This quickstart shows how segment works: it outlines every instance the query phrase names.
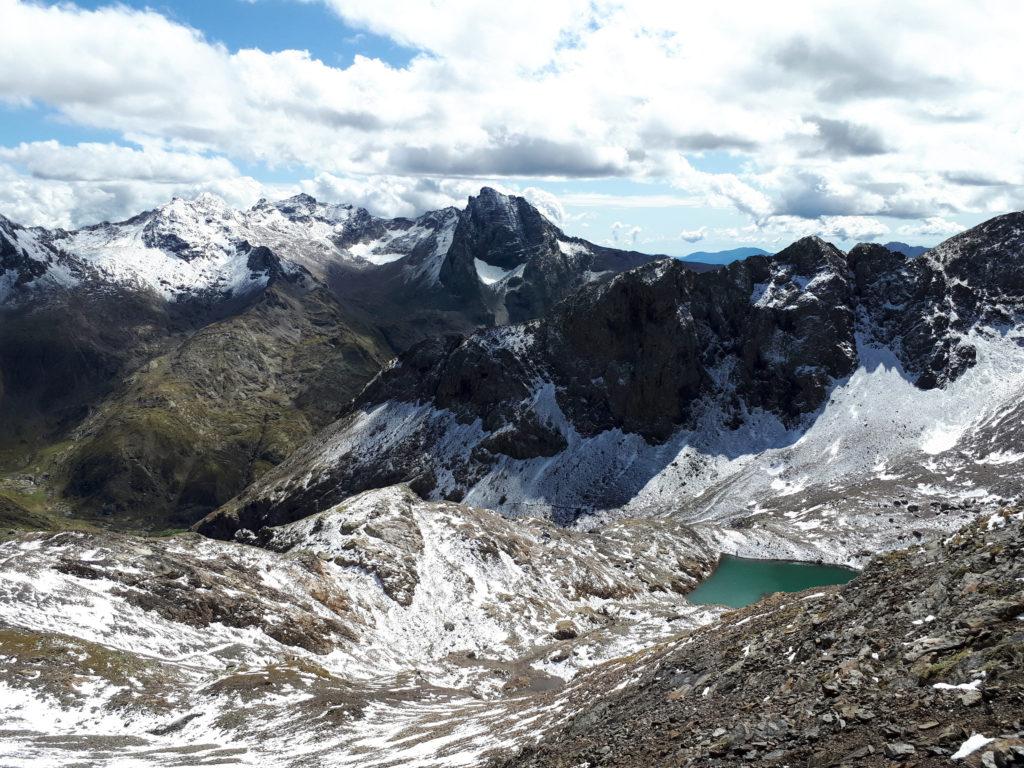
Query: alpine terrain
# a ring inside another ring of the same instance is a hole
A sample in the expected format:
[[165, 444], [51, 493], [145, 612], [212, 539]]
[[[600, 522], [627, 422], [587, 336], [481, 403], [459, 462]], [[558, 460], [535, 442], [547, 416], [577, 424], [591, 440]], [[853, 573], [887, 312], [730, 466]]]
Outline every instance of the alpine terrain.
[[576, 288], [649, 261], [654, 257], [601, 247], [565, 235], [525, 200], [484, 189], [463, 210], [445, 209], [410, 219], [383, 220], [351, 206], [322, 204], [304, 195], [238, 212], [213, 195], [178, 200], [123, 222], [72, 231], [24, 228], [0, 216], [0, 493], [16, 511], [1, 513], [12, 520], [50, 515], [101, 518], [121, 527], [184, 528], [232, 497], [336, 417], [394, 355], [424, 338], [534, 318]]
[[[1024, 527], [1021, 510], [1024, 451], [1024, 212], [998, 216], [917, 255], [866, 242], [844, 251], [816, 236], [718, 267], [612, 249], [568, 236], [526, 200], [485, 188], [464, 206], [396, 220], [302, 196], [237, 211], [213, 196], [173, 202], [125, 221], [71, 231], [28, 228], [0, 219], [0, 532], [0, 762], [4, 765], [488, 766], [1024, 766]], [[849, 583], [774, 595], [737, 610], [688, 599], [725, 555], [847, 566]]]

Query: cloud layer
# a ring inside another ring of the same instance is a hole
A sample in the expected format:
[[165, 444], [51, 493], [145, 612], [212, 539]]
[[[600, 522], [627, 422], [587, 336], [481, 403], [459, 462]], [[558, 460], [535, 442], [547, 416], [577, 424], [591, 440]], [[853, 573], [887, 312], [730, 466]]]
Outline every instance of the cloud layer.
[[[0, 207], [34, 222], [79, 223], [89, 217], [105, 218], [172, 193], [213, 189], [238, 202], [266, 191], [238, 167], [291, 171], [301, 188], [364, 203], [381, 213], [409, 213], [457, 200], [484, 179], [624, 179], [670, 186], [686, 204], [734, 210], [761, 233], [806, 230], [862, 237], [913, 229], [922, 233], [941, 230], [958, 214], [999, 212], [1024, 205], [1024, 83], [1019, 76], [1019, 31], [1024, 23], [1024, 6], [1012, 0], [881, 2], [877, 0], [794, 2], [784, 14], [771, 4], [733, 0], [714, 4], [668, 4], [651, 0], [529, 0], [503, 4], [450, 0], [412, 4], [398, 0], [322, 0], [348, 25], [382, 35], [418, 52], [405, 67], [359, 56], [347, 67], [329, 66], [301, 51], [231, 50], [157, 13], [114, 6], [98, 10], [0, 0], [0, 23], [7, 33], [0, 54], [0, 99], [9, 106], [40, 105], [75, 124], [117, 133], [123, 143], [62, 146], [38, 142], [0, 149]], [[556, 217], [564, 202], [547, 201]]]

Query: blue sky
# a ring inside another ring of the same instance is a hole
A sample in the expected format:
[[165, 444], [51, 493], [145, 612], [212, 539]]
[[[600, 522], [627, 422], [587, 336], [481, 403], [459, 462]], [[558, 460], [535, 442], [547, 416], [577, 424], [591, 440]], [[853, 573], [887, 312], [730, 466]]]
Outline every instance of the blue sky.
[[[148, 2], [137, 0], [120, 0], [121, 4], [141, 10], [152, 9], [172, 20], [199, 30], [210, 40], [222, 43], [233, 51], [244, 48], [256, 48], [268, 51], [290, 49], [307, 50], [317, 59], [332, 65], [348, 66], [356, 55], [379, 58], [396, 66], [406, 66], [416, 52], [366, 30], [350, 27], [324, 4], [293, 2], [289, 0], [261, 0], [254, 2], [243, 0], [183, 0]], [[101, 0], [86, 0], [77, 4], [81, 7], [94, 9], [112, 4]]]
[[[948, 3], [823, 0], [810, 11], [784, 20], [753, 0], [726, 0], [714, 7], [670, 6], [646, 0], [523, 0], [516, 5], [454, 0], [410, 4], [402, 0], [185, 0], [59, 3], [0, 0], [0, 24], [10, 32], [0, 57], [0, 212], [25, 223], [70, 226], [135, 214], [172, 196], [211, 191], [242, 207], [257, 198], [305, 191], [328, 200], [364, 205], [380, 215], [406, 215], [462, 201], [484, 183], [531, 197], [568, 231], [598, 242], [674, 255], [754, 244], [772, 251], [805, 234], [820, 234], [845, 248], [862, 239], [932, 244], [994, 214], [1024, 207], [1022, 89], [1016, 72], [1016, 30], [1024, 15], [1019, 4], [994, 0], [988, 16]], [[926, 11], [933, 21], [924, 27], [915, 21]], [[937, 48], [958, 54], [936, 58]]]

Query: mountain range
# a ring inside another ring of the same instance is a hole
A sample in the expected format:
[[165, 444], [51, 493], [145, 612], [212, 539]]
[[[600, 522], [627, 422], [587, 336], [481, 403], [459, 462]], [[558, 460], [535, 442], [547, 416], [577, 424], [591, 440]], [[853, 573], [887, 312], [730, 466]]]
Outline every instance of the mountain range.
[[[762, 248], [750, 246], [743, 246], [719, 251], [696, 251], [681, 257], [684, 261], [708, 264], [726, 265], [753, 256], [767, 256], [772, 254]], [[909, 245], [898, 241], [891, 241], [882, 246], [887, 249], [896, 253], [901, 253], [905, 256], [912, 258], [922, 255], [928, 251], [929, 247]]]
[[884, 247], [894, 252], [901, 253], [908, 257], [913, 258], [920, 256], [928, 252], [929, 248], [924, 246], [916, 246], [897, 241], [892, 241], [884, 244]]
[[412, 219], [382, 219], [350, 206], [321, 204], [306, 194], [237, 212], [212, 195], [177, 200], [128, 220], [71, 231], [26, 228], [0, 218], [0, 460], [8, 497], [76, 516], [105, 517], [130, 527], [182, 527], [223, 503], [331, 421], [394, 354], [423, 339], [535, 318], [574, 290], [655, 258], [599, 246], [565, 235], [525, 200], [484, 188], [463, 210], [443, 209]]
[[[76, 231], [27, 228], [0, 218], [0, 545], [0, 753], [24, 763], [417, 766], [881, 765], [1012, 764], [1024, 757], [1020, 484], [1024, 437], [1024, 212], [998, 216], [919, 254], [866, 243], [844, 252], [816, 236], [720, 266], [616, 250], [568, 236], [524, 199], [485, 188], [465, 206], [391, 220], [303, 195], [238, 212], [210, 195]], [[736, 612], [687, 599], [725, 555], [833, 563], [860, 571], [847, 585], [774, 596]]]
[[818, 238], [804, 238], [772, 257], [755, 256], [716, 271], [696, 273], [674, 260], [656, 261], [579, 290], [542, 318], [528, 323], [427, 340], [407, 351], [366, 387], [341, 419], [198, 526], [199, 532], [220, 537], [294, 520], [356, 492], [403, 482], [429, 498], [457, 500], [515, 515], [542, 515], [562, 524], [588, 527], [616, 517], [667, 515], [692, 521], [742, 522], [743, 535], [729, 546], [745, 554], [801, 554], [853, 563], [911, 531], [948, 530], [958, 524], [949, 510], [1018, 494], [1017, 464], [1024, 455], [1020, 425], [1024, 333], [1017, 321], [1024, 300], [1023, 215], [1009, 214], [961, 234], [913, 261], [877, 245], [859, 245], [846, 254]]

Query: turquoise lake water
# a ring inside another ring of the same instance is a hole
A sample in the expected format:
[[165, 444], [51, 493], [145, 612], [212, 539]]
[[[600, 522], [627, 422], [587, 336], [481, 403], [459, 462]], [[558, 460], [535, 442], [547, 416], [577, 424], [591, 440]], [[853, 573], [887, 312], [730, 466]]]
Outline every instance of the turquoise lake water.
[[720, 604], [735, 608], [749, 605], [774, 592], [797, 592], [808, 588], [846, 583], [856, 576], [856, 571], [835, 566], [797, 562], [749, 559], [723, 555], [716, 570], [688, 596], [689, 602], [699, 604]]

